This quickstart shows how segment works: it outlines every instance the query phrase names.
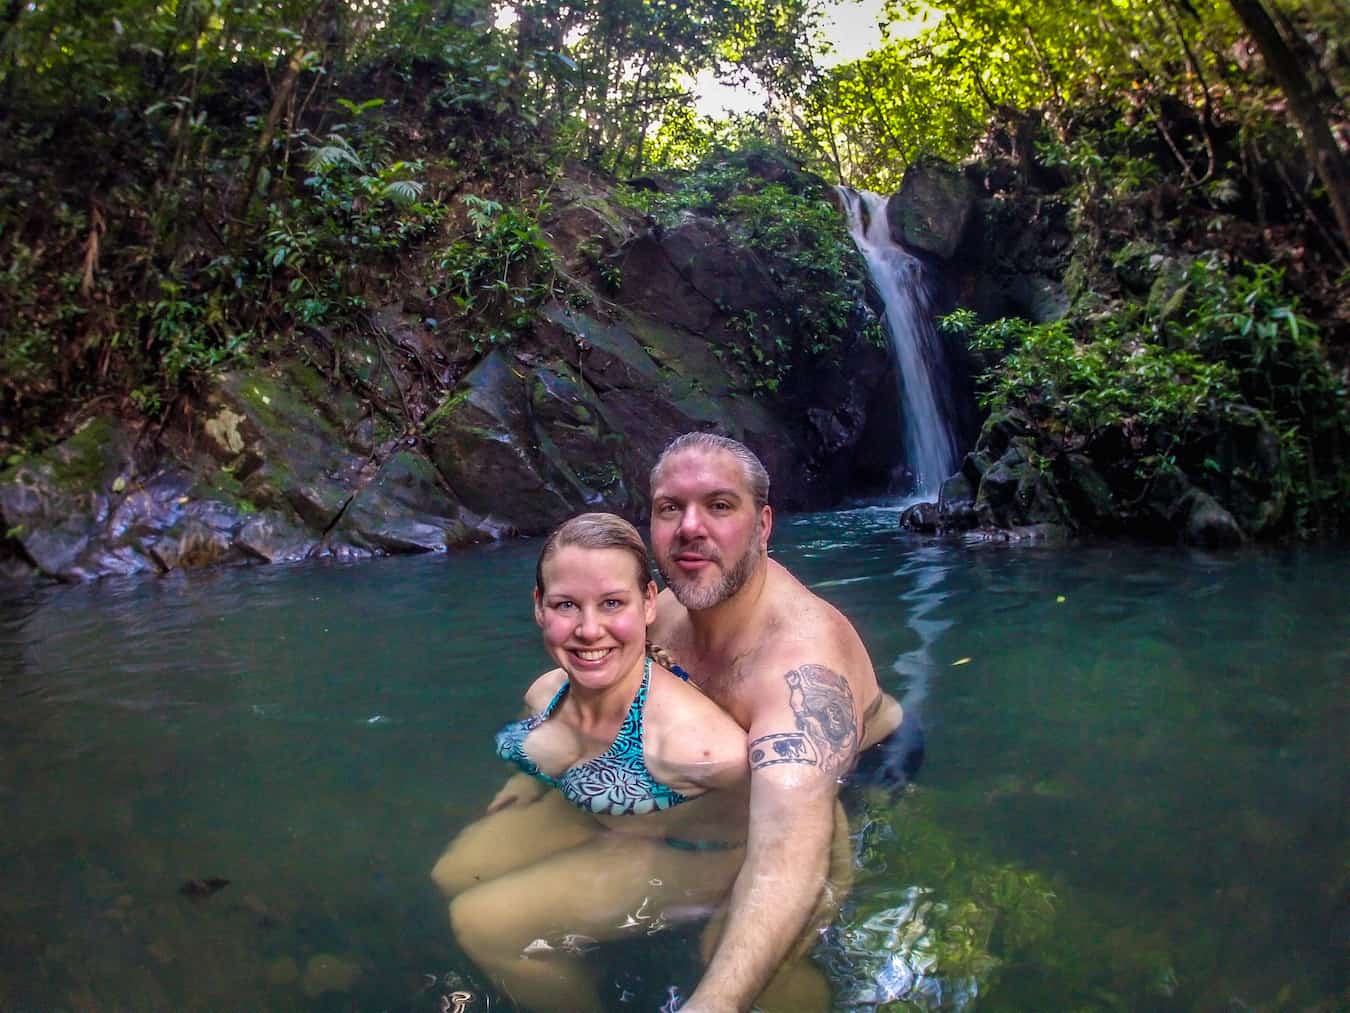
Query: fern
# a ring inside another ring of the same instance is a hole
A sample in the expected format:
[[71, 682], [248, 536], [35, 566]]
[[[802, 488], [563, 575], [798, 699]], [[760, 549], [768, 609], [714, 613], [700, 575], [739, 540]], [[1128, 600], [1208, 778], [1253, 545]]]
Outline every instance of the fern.
[[382, 198], [402, 207], [408, 206], [417, 202], [423, 192], [424, 184], [420, 182], [411, 180], [397, 180], [388, 183], [383, 186], [381, 193]]
[[338, 165], [349, 165], [359, 170], [364, 170], [363, 162], [346, 138], [336, 133], [330, 133], [324, 145], [310, 148], [310, 157], [308, 163], [309, 172], [322, 173]]

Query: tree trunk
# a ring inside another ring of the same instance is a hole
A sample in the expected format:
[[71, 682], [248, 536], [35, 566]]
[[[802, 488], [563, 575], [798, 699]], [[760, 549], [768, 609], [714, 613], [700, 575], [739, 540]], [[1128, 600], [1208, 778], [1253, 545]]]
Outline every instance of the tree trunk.
[[1228, 0], [1231, 6], [1257, 46], [1269, 70], [1289, 103], [1290, 112], [1299, 128], [1306, 151], [1325, 188], [1340, 230], [1342, 244], [1350, 243], [1350, 162], [1338, 147], [1314, 92], [1297, 59], [1285, 43], [1270, 15], [1259, 0]]
[[286, 108], [301, 71], [306, 51], [303, 44], [293, 51], [288, 60], [285, 72], [276, 90], [270, 110], [261, 133], [255, 146], [238, 206], [237, 216], [241, 219], [246, 218], [258, 181], [261, 170], [283, 112]]

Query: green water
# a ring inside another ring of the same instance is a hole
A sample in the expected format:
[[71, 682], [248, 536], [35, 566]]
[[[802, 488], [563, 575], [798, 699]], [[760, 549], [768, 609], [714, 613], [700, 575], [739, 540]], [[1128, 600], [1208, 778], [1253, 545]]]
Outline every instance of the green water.
[[[820, 948], [843, 1008], [1026, 1010], [1326, 1010], [1346, 1008], [1350, 899], [1347, 768], [1350, 615], [1344, 547], [1213, 555], [1111, 546], [1049, 551], [923, 545], [894, 532], [892, 511], [779, 519], [775, 555], [856, 620], [886, 685], [924, 715], [929, 752], [917, 786], [896, 804], [876, 800], [857, 820], [858, 882], [849, 905]], [[0, 1010], [441, 1010], [457, 989], [472, 994], [467, 1010], [508, 1009], [458, 952], [426, 872], [450, 836], [479, 813], [503, 778], [489, 741], [545, 661], [528, 610], [535, 544], [522, 543], [443, 557], [247, 569], [44, 590], [0, 599]], [[597, 955], [613, 1009], [657, 1009], [674, 987], [687, 994], [697, 975], [689, 933], [672, 932]], [[218, 877], [230, 884], [202, 899], [180, 893], [184, 881]]]

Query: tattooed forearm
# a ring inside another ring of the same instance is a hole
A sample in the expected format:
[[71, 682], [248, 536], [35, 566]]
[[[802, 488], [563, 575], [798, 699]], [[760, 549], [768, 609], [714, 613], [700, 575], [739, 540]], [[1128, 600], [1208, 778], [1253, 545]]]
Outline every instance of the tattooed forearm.
[[786, 673], [785, 680], [789, 689], [789, 703], [795, 715], [797, 728], [807, 736], [818, 752], [820, 766], [835, 773], [853, 762], [857, 746], [857, 721], [851, 689], [843, 676], [826, 667], [818, 665], [805, 665]]

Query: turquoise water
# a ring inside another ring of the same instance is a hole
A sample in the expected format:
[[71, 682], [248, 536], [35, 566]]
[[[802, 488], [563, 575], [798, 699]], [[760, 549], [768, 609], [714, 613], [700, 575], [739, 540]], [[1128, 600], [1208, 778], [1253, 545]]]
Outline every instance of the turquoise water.
[[[1350, 837], [1347, 833], [1347, 673], [1350, 669], [1349, 551], [1324, 547], [1215, 556], [1110, 545], [1051, 551], [928, 545], [899, 534], [889, 510], [779, 519], [775, 555], [856, 620], [886, 685], [923, 714], [930, 736], [920, 783], [896, 803], [875, 799], [856, 819], [859, 874], [852, 900], [820, 949], [842, 1008], [1043, 1010], [1344, 1009], [1350, 924]], [[528, 611], [535, 543], [516, 543], [443, 557], [235, 570], [47, 589], [0, 600], [0, 1010], [442, 1010], [463, 990], [469, 1010], [508, 1009], [458, 952], [426, 872], [450, 836], [478, 814], [503, 779], [489, 740], [545, 660]], [[614, 1009], [653, 1009], [697, 979], [690, 934], [673, 932], [598, 955]], [[229, 880], [211, 896], [183, 895], [186, 880]]]

